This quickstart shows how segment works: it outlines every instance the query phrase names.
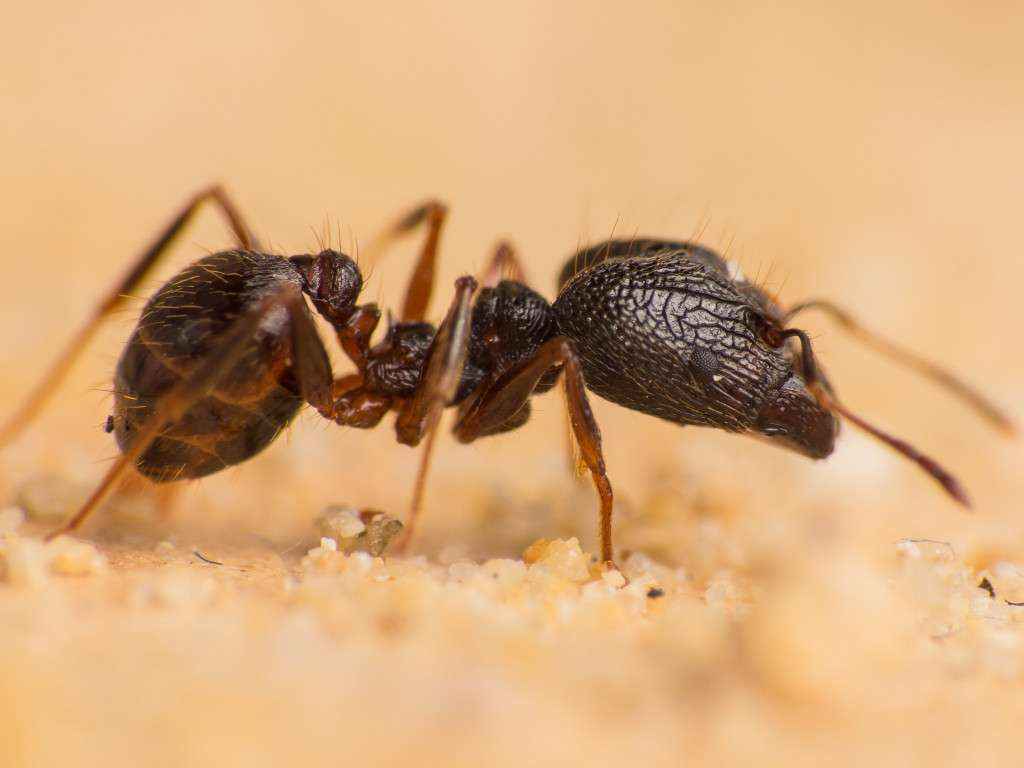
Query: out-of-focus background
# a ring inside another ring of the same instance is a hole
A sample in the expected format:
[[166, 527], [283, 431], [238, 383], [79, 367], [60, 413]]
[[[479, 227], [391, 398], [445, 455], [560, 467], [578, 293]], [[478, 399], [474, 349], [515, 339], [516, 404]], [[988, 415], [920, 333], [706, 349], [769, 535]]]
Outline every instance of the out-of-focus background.
[[[0, 400], [10, 412], [113, 279], [191, 192], [212, 181], [224, 182], [264, 242], [283, 253], [314, 251], [324, 230], [351, 251], [407, 206], [436, 195], [451, 205], [433, 316], [441, 317], [455, 276], [479, 270], [499, 236], [515, 240], [534, 286], [553, 297], [556, 270], [577, 245], [615, 233], [694, 237], [720, 249], [788, 303], [816, 295], [843, 303], [876, 329], [965, 375], [1018, 416], [1023, 413], [1019, 299], [1024, 270], [1018, 227], [1024, 175], [1023, 10], [1015, 3], [698, 4], [694, 3], [178, 3], [161, 5], [115, 2], [19, 7], [0, 31], [0, 92], [3, 225], [0, 229]], [[760, 567], [827, 550], [826, 562], [887, 563], [897, 540], [922, 537], [950, 543], [969, 580], [998, 563], [1024, 562], [1021, 442], [999, 437], [943, 392], [857, 346], [823, 319], [807, 317], [820, 358], [849, 404], [940, 459], [961, 477], [976, 503], [965, 515], [913, 466], [848, 428], [831, 459], [817, 464], [740, 437], [668, 425], [596, 400], [611, 477], [618, 495], [619, 545], [686, 572], [697, 595], [723, 573], [749, 576], [750, 605], [773, 593]], [[371, 432], [337, 428], [308, 413], [259, 458], [185, 489], [167, 529], [183, 545], [285, 547], [311, 533], [310, 520], [329, 502], [346, 502], [404, 513], [418, 454], [394, 442], [390, 421]], [[564, 471], [562, 406], [554, 393], [537, 400], [527, 428], [467, 447], [440, 440], [418, 550], [438, 563], [518, 556], [537, 536], [576, 536], [593, 551], [594, 501]], [[109, 410], [109, 376], [145, 295], [102, 332], [44, 417], [0, 458], [0, 494], [9, 502], [26, 481], [46, 477], [84, 484], [96, 481], [115, 448], [100, 428]], [[912, 756], [939, 721], [949, 739], [935, 755], [948, 760], [953, 741], [1001, 749], [999, 708], [1020, 691], [1020, 669], [957, 686], [936, 660], [928, 695], [947, 704], [949, 716], [903, 736], [839, 722], [829, 747], [866, 750], [874, 761]], [[708, 759], [786, 750], [813, 762], [821, 729], [794, 725], [789, 708], [756, 715], [752, 701], [737, 695], [727, 709], [741, 721], [718, 720], [713, 712], [698, 733]], [[521, 757], [529, 711], [550, 715], [566, 683], [555, 660], [547, 673], [509, 674], [473, 744], [493, 759]], [[570, 755], [627, 758], [643, 743], [646, 759], [695, 754], [691, 741], [651, 747], [665, 734], [647, 719], [613, 737], [600, 723], [629, 713], [628, 701], [619, 711], [567, 715], [544, 733]], [[165, 702], [168, 714], [133, 725], [158, 733], [167, 722], [181, 724], [219, 695], [234, 715], [216, 719], [221, 759], [264, 718], [280, 724], [279, 743], [293, 745], [303, 718], [280, 716], [275, 707], [271, 686]], [[52, 716], [53, 731], [81, 716], [68, 702], [100, 701], [78, 690], [50, 712], [41, 690], [59, 689], [46, 655], [10, 640], [14, 699], [24, 760], [46, 753], [32, 734]], [[207, 211], [162, 267], [150, 290], [187, 262], [230, 242], [221, 218]], [[409, 240], [375, 269], [366, 295], [397, 306], [418, 243]], [[405, 719], [438, 718], [444, 739], [459, 733], [459, 709], [423, 693], [422, 707], [403, 710]], [[421, 650], [424, 670], [452, 664], [471, 710], [487, 675]], [[819, 695], [846, 674], [858, 681], [896, 673], [853, 661], [807, 683]], [[637, 661], [643, 643], [617, 651], [629, 663], [608, 696], [621, 696], [631, 673], [642, 688], [656, 672]], [[274, 673], [298, 708], [302, 693], [287, 687], [311, 672], [278, 657]], [[837, 623], [844, 631], [802, 634], [808, 649], [878, 629]], [[1018, 668], [1024, 659], [1013, 613], [996, 629]], [[138, 691], [119, 674], [109, 719], [124, 717]], [[119, 633], [94, 617], [98, 652], [118, 657]], [[57, 598], [11, 596], [7, 607], [35, 617]], [[825, 590], [799, 604], [812, 613], [835, 611], [837, 597]], [[647, 704], [663, 726], [679, 703], [667, 694]], [[962, 694], [979, 713], [959, 732], [954, 704]], [[218, 659], [203, 657], [200, 668], [231, 661], [233, 642], [217, 636]], [[359, 649], [384, 678], [391, 662], [369, 643]], [[105, 754], [119, 740], [85, 729], [89, 746]], [[54, 587], [73, 622], [80, 590]], [[405, 756], [414, 763], [435, 746], [426, 731]], [[43, 644], [63, 625], [56, 621], [25, 635]], [[74, 676], [79, 656], [68, 649], [59, 673]], [[709, 671], [686, 681], [715, 688], [722, 681]], [[865, 570], [884, 585], [892, 574], [879, 564]], [[790, 731], [783, 747], [774, 741], [773, 721]], [[131, 663], [147, 669], [149, 657], [135, 646]], [[883, 609], [857, 616], [888, 626]], [[201, 673], [179, 658], [178, 679]], [[266, 659], [246, 657], [248, 681]], [[322, 752], [346, 757], [345, 737]], [[750, 722], [760, 723], [753, 742], [742, 742]], [[183, 764], [156, 749], [156, 764]], [[315, 706], [342, 705], [320, 691]], [[329, 632], [315, 642], [346, 643]]]

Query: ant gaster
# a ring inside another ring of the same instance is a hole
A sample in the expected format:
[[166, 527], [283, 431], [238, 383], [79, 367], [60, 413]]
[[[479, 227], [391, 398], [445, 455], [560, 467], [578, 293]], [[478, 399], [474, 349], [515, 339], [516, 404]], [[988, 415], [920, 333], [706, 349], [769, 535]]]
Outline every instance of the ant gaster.
[[[172, 278], [150, 300], [116, 367], [114, 413], [107, 422], [122, 452], [91, 497], [60, 532], [75, 529], [130, 467], [158, 482], [200, 477], [249, 458], [267, 447], [306, 402], [338, 424], [370, 429], [393, 410], [398, 441], [413, 447], [426, 438], [405, 537], [408, 543], [422, 502], [426, 471], [442, 409], [457, 407], [454, 433], [461, 443], [516, 429], [530, 418], [530, 396], [552, 389], [562, 376], [573, 435], [599, 495], [601, 560], [612, 564], [612, 494], [587, 388], [617, 404], [680, 424], [712, 427], [754, 435], [817, 460], [832, 453], [841, 415], [922, 466], [958, 503], [969, 504], [961, 485], [938, 463], [845, 409], [818, 365], [806, 332], [786, 326], [795, 313], [812, 307], [827, 312], [854, 334], [954, 390], [1003, 430], [1012, 431], [1011, 422], [982, 396], [943, 370], [863, 329], [849, 314], [827, 301], [804, 302], [785, 312], [770, 295], [735, 272], [717, 253], [693, 242], [648, 239], [610, 240], [576, 252], [561, 271], [558, 296], [552, 304], [526, 285], [512, 248], [501, 244], [484, 274], [480, 292], [473, 277], [458, 278], [450, 308], [438, 329], [425, 321], [446, 208], [431, 201], [398, 220], [375, 244], [377, 248], [425, 223], [427, 234], [399, 316], [380, 343], [370, 346], [381, 312], [375, 304], [357, 304], [364, 278], [354, 260], [335, 250], [284, 258], [261, 251], [223, 189], [214, 186], [195, 195], [111, 292], [29, 400], [0, 433], [0, 443], [11, 438], [39, 409], [97, 326], [145, 276], [202, 203], [211, 200], [226, 214], [239, 246], [201, 259]], [[357, 372], [335, 379], [303, 296], [330, 325]]]

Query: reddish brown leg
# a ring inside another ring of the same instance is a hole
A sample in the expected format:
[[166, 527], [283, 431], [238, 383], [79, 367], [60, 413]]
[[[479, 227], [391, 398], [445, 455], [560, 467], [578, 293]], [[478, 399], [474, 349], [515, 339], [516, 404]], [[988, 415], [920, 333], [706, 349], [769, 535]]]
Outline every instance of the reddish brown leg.
[[150, 487], [149, 492], [153, 494], [153, 499], [156, 509], [158, 518], [165, 523], [170, 521], [178, 501], [179, 496], [184, 487], [182, 483], [166, 483], [157, 485], [155, 488]]
[[[481, 287], [495, 287], [502, 279], [528, 284], [524, 268], [513, 245], [508, 241], [503, 240], [498, 243], [491, 259], [481, 273], [479, 280]], [[564, 449], [567, 467], [571, 476], [581, 480], [587, 468], [578, 449], [574, 435], [567, 402], [563, 401], [563, 411], [565, 420]]]
[[70, 521], [61, 528], [47, 536], [47, 540], [77, 529], [105, 498], [123, 476], [145, 453], [166, 427], [181, 419], [196, 402], [208, 395], [222, 377], [232, 369], [249, 349], [248, 341], [268, 314], [282, 306], [288, 307], [292, 331], [293, 357], [304, 395], [317, 410], [326, 415], [331, 412], [331, 375], [326, 353], [319, 341], [301, 294], [291, 285], [267, 297], [235, 322], [221, 338], [216, 347], [184, 378], [157, 402], [151, 417], [140, 426], [130, 446], [117, 458], [93, 493]]
[[402, 321], [417, 322], [424, 321], [433, 289], [436, 265], [436, 258], [441, 231], [447, 215], [447, 208], [443, 204], [432, 202], [426, 205], [423, 214], [427, 222], [428, 232], [408, 286], [403, 303], [400, 317]]
[[500, 241], [497, 245], [491, 259], [480, 275], [479, 280], [481, 287], [494, 287], [502, 280], [509, 280], [525, 284], [527, 281], [524, 269], [512, 244], [507, 241]]
[[1006, 434], [1013, 435], [1017, 429], [1009, 416], [984, 395], [946, 369], [891, 341], [865, 328], [846, 310], [827, 300], [808, 300], [792, 307], [785, 316], [784, 325], [797, 314], [808, 309], [817, 309], [828, 315], [850, 334], [878, 352], [934, 381], [962, 399], [980, 415]]
[[363, 385], [363, 376], [360, 372], [337, 378], [333, 383], [332, 390], [334, 399], [333, 412], [333, 419], [340, 425], [365, 429], [374, 428], [391, 409], [395, 398], [366, 390]]
[[94, 309], [91, 316], [75, 335], [17, 411], [0, 428], [0, 446], [12, 441], [37, 415], [62, 382], [103, 320], [122, 305], [128, 296], [151, 271], [202, 204], [207, 201], [215, 203], [227, 219], [241, 248], [250, 249], [254, 243], [252, 237], [240, 214], [226, 193], [218, 184], [201, 190], [192, 197], [166, 227], [135, 261], [125, 274], [110, 290]]
[[795, 338], [799, 339], [801, 350], [801, 368], [808, 388], [823, 408], [845, 418], [874, 437], [915, 463], [938, 482], [950, 496], [965, 507], [970, 508], [971, 503], [964, 489], [957, 479], [940, 464], [905, 441], [875, 426], [851, 411], [838, 401], [828, 382], [820, 378], [818, 367], [810, 339], [806, 332], [800, 329], [789, 328], [780, 332], [780, 339]]
[[334, 389], [337, 384], [334, 380], [328, 356], [301, 293], [293, 289], [283, 289], [263, 302], [270, 301], [269, 309], [254, 310], [262, 315], [278, 306], [285, 306], [288, 310], [291, 335], [292, 363], [300, 388], [301, 397], [327, 419], [334, 419]]
[[361, 385], [342, 394], [334, 403], [334, 419], [338, 424], [363, 429], [369, 429], [377, 426], [381, 420], [391, 409], [394, 403], [394, 398], [364, 389]]
[[435, 200], [428, 200], [402, 216], [373, 239], [362, 252], [360, 260], [368, 271], [383, 250], [424, 223], [427, 225], [427, 235], [422, 247], [407, 288], [400, 316], [401, 321], [417, 322], [424, 320], [433, 288], [437, 253], [440, 235], [449, 210], [444, 204]]
[[613, 492], [606, 471], [601, 445], [600, 431], [590, 407], [577, 354], [569, 340], [564, 337], [556, 337], [543, 344], [533, 358], [505, 373], [488, 386], [483, 387], [461, 411], [455, 429], [456, 436], [462, 442], [470, 442], [481, 436], [497, 430], [514, 418], [525, 405], [540, 379], [555, 366], [563, 365], [566, 397], [573, 433], [580, 448], [583, 460], [590, 471], [600, 502], [600, 541], [602, 561], [614, 567], [612, 532]]
[[[440, 233], [447, 215], [447, 208], [441, 202], [430, 200], [418, 206], [402, 216], [374, 238], [361, 254], [364, 272], [368, 272], [381, 252], [397, 240], [415, 230], [419, 225], [426, 223], [428, 228], [427, 235], [413, 271], [405, 296], [400, 320], [414, 322], [423, 321], [432, 293]], [[380, 311], [376, 304], [370, 303], [356, 307], [350, 318], [343, 324], [334, 327], [343, 350], [360, 372], [364, 371], [372, 336], [380, 320]]]
[[154, 511], [157, 519], [166, 523], [172, 516], [181, 492], [185, 487], [183, 483], [155, 483], [140, 474], [132, 473], [124, 477], [117, 490], [118, 499], [145, 499]]
[[[485, 268], [479, 281], [483, 287], [492, 287], [504, 279], [527, 284], [525, 270], [512, 244], [507, 241], [499, 241], [491, 260]], [[563, 402], [565, 420], [564, 451], [566, 458], [566, 465], [571, 475], [578, 479], [582, 478], [587, 468], [575, 439], [567, 402]]]
[[356, 374], [350, 374], [340, 377], [333, 382], [332, 389], [332, 396], [336, 399], [358, 388], [362, 385], [362, 374], [354, 373]]
[[334, 326], [341, 348], [361, 373], [365, 370], [367, 356], [372, 336], [380, 320], [380, 311], [376, 304], [369, 304], [356, 307], [345, 325]]
[[467, 275], [456, 280], [454, 297], [447, 314], [437, 332], [422, 380], [414, 396], [404, 405], [395, 424], [399, 442], [412, 446], [416, 446], [433, 425], [434, 419], [456, 394], [467, 353], [472, 311], [472, 298], [477, 286], [475, 279]]
[[477, 283], [472, 277], [464, 276], [456, 281], [454, 298], [447, 314], [438, 330], [422, 380], [414, 396], [402, 406], [396, 421], [396, 430], [399, 442], [415, 447], [426, 436], [426, 440], [416, 478], [410, 510], [401, 542], [397, 546], [398, 551], [403, 551], [412, 540], [417, 522], [422, 510], [426, 481], [440, 417], [446, 405], [454, 398], [458, 388], [467, 354], [472, 312], [472, 299]]

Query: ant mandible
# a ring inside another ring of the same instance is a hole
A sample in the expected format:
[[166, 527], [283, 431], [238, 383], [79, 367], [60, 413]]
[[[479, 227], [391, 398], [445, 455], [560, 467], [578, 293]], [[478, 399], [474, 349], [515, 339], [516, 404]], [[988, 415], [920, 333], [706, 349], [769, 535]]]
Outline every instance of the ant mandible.
[[[817, 362], [806, 332], [786, 325], [796, 313], [812, 308], [825, 311], [856, 336], [956, 392], [1003, 431], [1013, 431], [1011, 421], [979, 393], [944, 370], [864, 329], [848, 312], [827, 301], [803, 302], [786, 312], [767, 292], [745, 279], [714, 251], [693, 242], [646, 239], [610, 240], [578, 251], [562, 268], [557, 299], [550, 303], [527, 285], [512, 247], [500, 244], [484, 274], [479, 294], [474, 277], [459, 277], [449, 310], [437, 330], [425, 321], [446, 207], [431, 201], [402, 216], [377, 242], [378, 247], [426, 222], [428, 230], [399, 317], [379, 344], [369, 345], [381, 313], [375, 304], [356, 304], [364, 281], [355, 261], [335, 250], [285, 258], [260, 251], [231, 201], [217, 185], [195, 195], [105, 299], [25, 405], [0, 432], [0, 443], [8, 440], [36, 414], [99, 323], [139, 283], [203, 202], [216, 202], [233, 228], [240, 247], [203, 258], [172, 278], [150, 300], [116, 368], [114, 414], [107, 422], [123, 451], [90, 498], [60, 532], [75, 530], [130, 467], [158, 482], [199, 477], [247, 459], [267, 447], [306, 402], [338, 424], [371, 429], [393, 409], [398, 441], [415, 447], [426, 437], [404, 540], [408, 544], [420, 509], [431, 451], [442, 409], [458, 407], [454, 432], [460, 443], [516, 429], [530, 418], [530, 397], [552, 389], [562, 376], [573, 435], [600, 498], [601, 561], [613, 565], [612, 520], [613, 496], [601, 449], [601, 435], [585, 393], [588, 388], [614, 403], [683, 425], [707, 426], [756, 436], [817, 460], [832, 453], [841, 415], [921, 466], [960, 504], [970, 504], [959, 482], [935, 461], [853, 413], [840, 402]], [[302, 294], [331, 325], [357, 372], [335, 379]]]

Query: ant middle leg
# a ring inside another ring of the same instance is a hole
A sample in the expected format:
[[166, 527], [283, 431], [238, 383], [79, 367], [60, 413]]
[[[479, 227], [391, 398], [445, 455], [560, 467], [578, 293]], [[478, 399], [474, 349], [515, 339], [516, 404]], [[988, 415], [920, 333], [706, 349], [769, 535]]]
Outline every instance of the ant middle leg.
[[138, 473], [133, 473], [124, 477], [118, 486], [116, 493], [119, 505], [123, 498], [130, 506], [136, 499], [144, 503], [143, 509], [153, 512], [153, 519], [162, 524], [166, 524], [171, 520], [180, 499], [181, 494], [185, 487], [183, 483], [155, 483]]
[[19, 408], [0, 428], [0, 447], [12, 441], [39, 413], [63, 381], [76, 361], [103, 321], [122, 306], [127, 297], [146, 277], [167, 252], [169, 247], [204, 203], [212, 202], [221, 210], [228, 222], [240, 247], [247, 250], [253, 247], [253, 237], [235, 205], [220, 185], [214, 185], [203, 189], [192, 196], [145, 250], [138, 256], [120, 280], [115, 283], [93, 310], [89, 318], [74, 336]]
[[441, 232], [448, 215], [448, 207], [438, 200], [427, 200], [401, 216], [371, 240], [363, 252], [363, 260], [369, 270], [383, 250], [421, 225], [426, 224], [427, 232], [405, 293], [400, 316], [400, 321], [417, 322], [424, 320], [434, 286], [437, 256]]
[[491, 258], [479, 276], [478, 281], [482, 287], [494, 287], [502, 280], [509, 280], [528, 285], [525, 271], [513, 245], [507, 239], [498, 242]]
[[[429, 200], [408, 211], [372, 239], [361, 255], [364, 269], [369, 272], [376, 260], [385, 249], [423, 224], [427, 224], [427, 234], [414, 267], [403, 302], [400, 320], [404, 322], [422, 322], [432, 295], [440, 235], [448, 213], [447, 207], [439, 201]], [[351, 315], [342, 323], [335, 325], [335, 331], [342, 349], [360, 373], [364, 373], [373, 334], [380, 322], [381, 312], [375, 303], [369, 303], [355, 307]]]
[[456, 395], [467, 355], [471, 327], [472, 301], [477, 285], [473, 277], [463, 276], [456, 281], [455, 294], [449, 309], [437, 332], [423, 376], [413, 396], [402, 404], [396, 422], [396, 431], [399, 442], [415, 447], [426, 437], [414, 486], [412, 499], [403, 537], [395, 549], [403, 552], [412, 539], [422, 509], [428, 472], [442, 412]]
[[456, 438], [467, 443], [485, 435], [505, 431], [521, 422], [523, 413], [536, 386], [547, 373], [562, 365], [566, 398], [573, 434], [580, 448], [582, 459], [590, 471], [599, 499], [601, 561], [614, 568], [612, 529], [613, 491], [606, 470], [601, 444], [601, 434], [587, 397], [579, 358], [570, 340], [560, 335], [544, 343], [532, 358], [503, 374], [483, 387], [461, 408], [455, 428]]

